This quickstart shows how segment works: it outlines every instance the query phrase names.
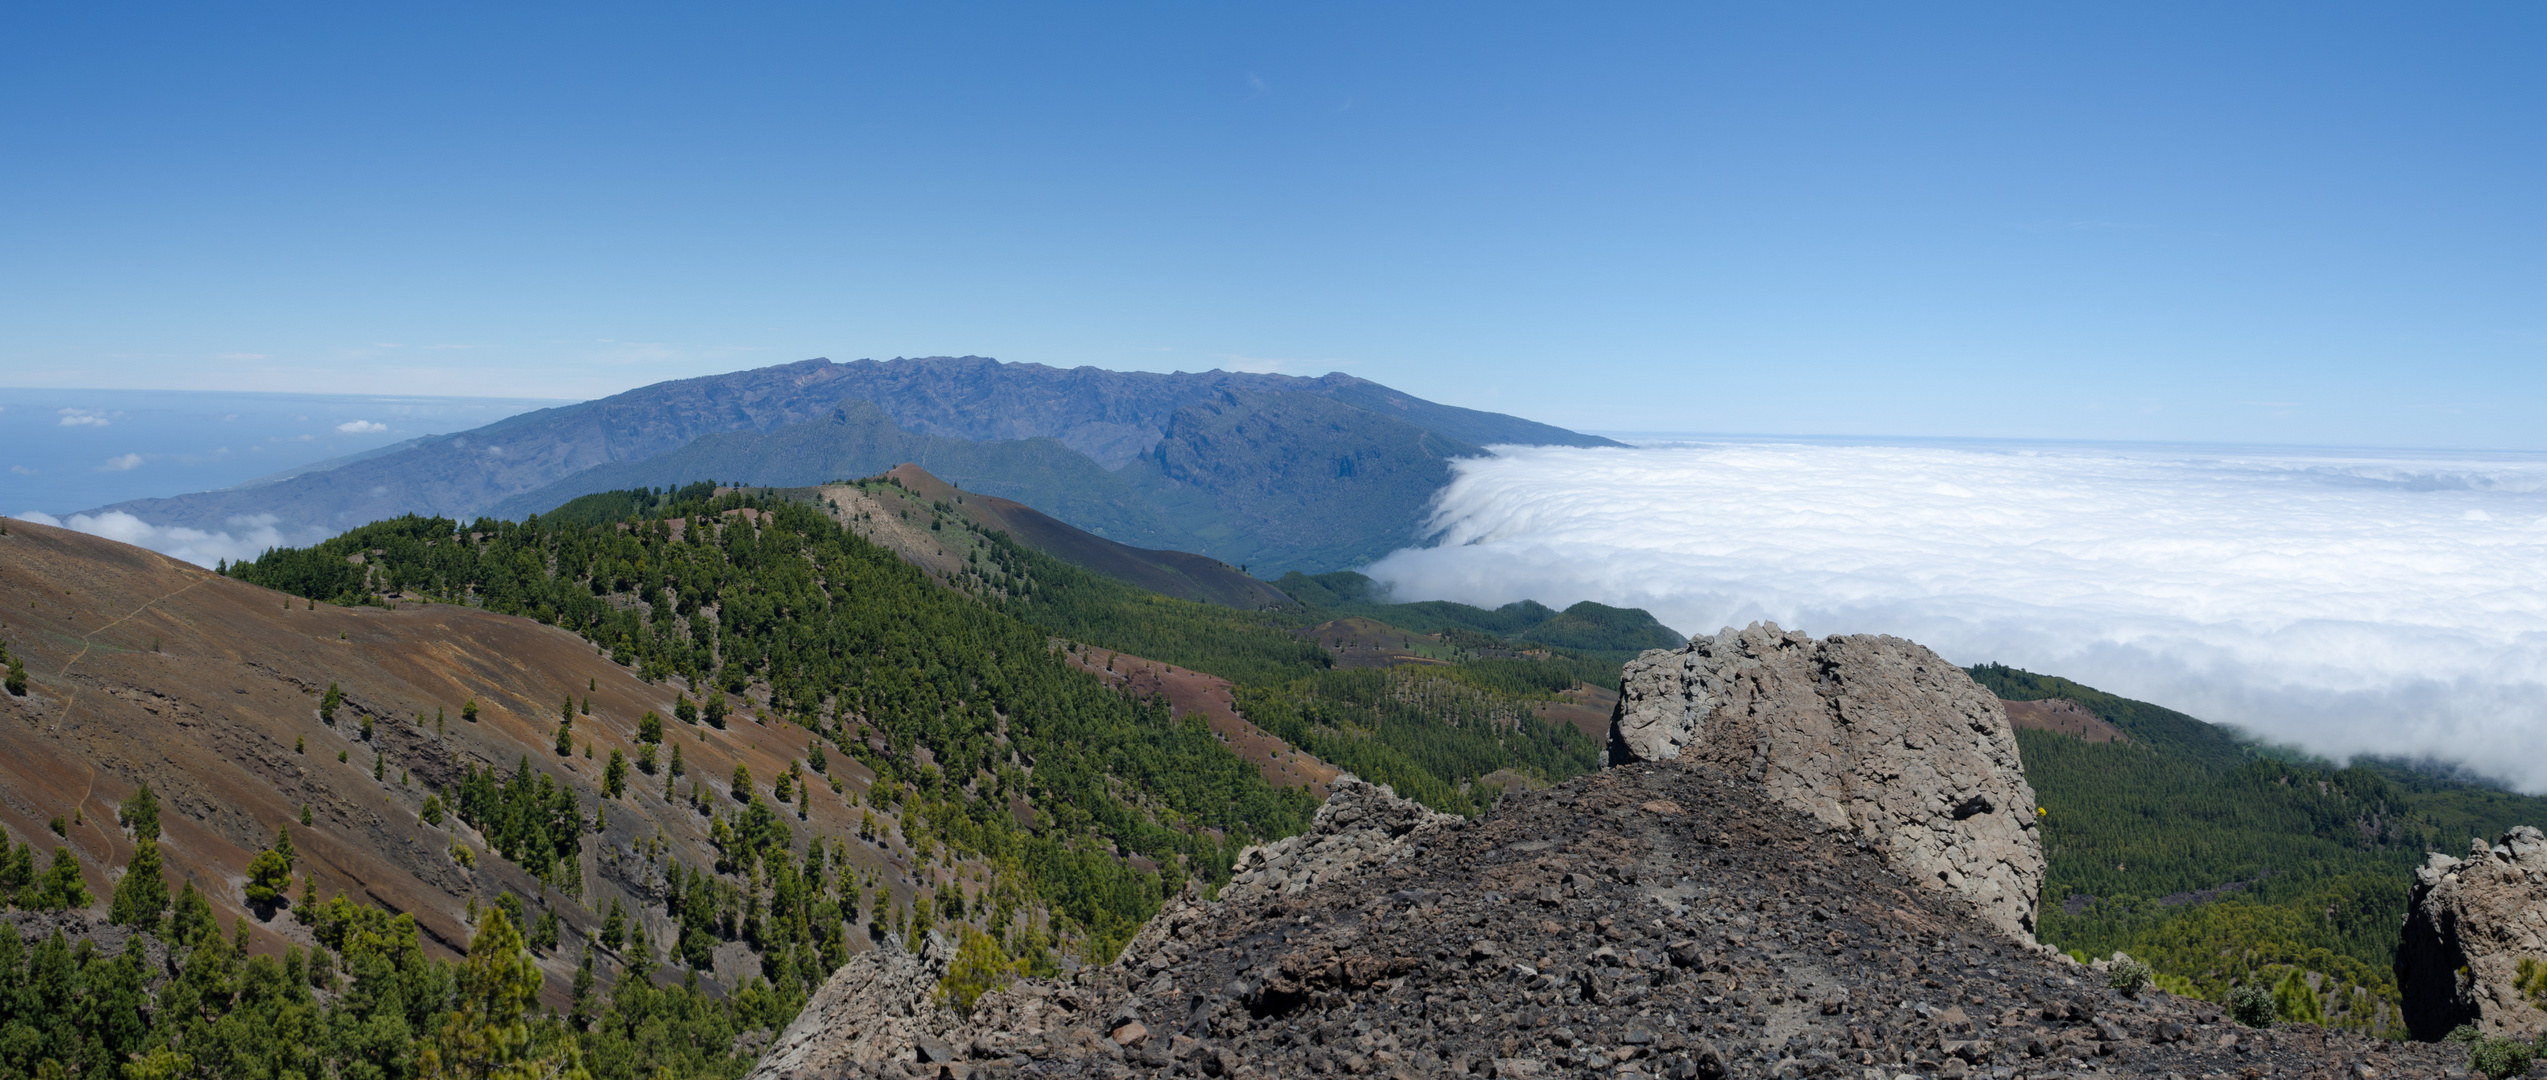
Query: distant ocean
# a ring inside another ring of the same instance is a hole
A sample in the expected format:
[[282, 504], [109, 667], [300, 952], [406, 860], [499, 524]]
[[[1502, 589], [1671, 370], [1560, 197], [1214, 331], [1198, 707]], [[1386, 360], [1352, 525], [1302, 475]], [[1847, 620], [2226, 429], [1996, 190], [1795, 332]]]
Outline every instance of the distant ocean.
[[465, 430], [534, 409], [567, 403], [547, 400], [175, 391], [0, 389], [0, 514], [44, 513], [59, 517], [130, 499], [167, 496], [226, 487], [335, 457], [384, 447], [425, 435]]
[[1768, 620], [1814, 633], [1886, 633], [1917, 639], [1960, 665], [1992, 660], [2065, 676], [2337, 757], [2370, 753], [2450, 759], [2537, 792], [2547, 787], [2547, 592], [2547, 455], [2533, 453], [1925, 440], [1644, 437], [1631, 449], [1529, 448], [1462, 463], [1437, 505], [1435, 543], [1393, 554], [1368, 569], [1405, 600], [1444, 599], [1494, 605], [1528, 597], [1559, 606], [1581, 599], [1646, 608], [1683, 633]]

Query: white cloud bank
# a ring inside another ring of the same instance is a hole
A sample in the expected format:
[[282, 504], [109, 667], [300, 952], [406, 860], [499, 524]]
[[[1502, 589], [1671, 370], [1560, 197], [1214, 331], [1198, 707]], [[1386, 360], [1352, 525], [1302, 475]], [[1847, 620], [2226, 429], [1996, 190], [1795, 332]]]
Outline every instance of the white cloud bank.
[[1396, 552], [1368, 569], [1404, 599], [1448, 599], [1494, 605], [1528, 597], [1560, 606], [1583, 599], [1648, 608], [1674, 629], [1695, 633], [1765, 619], [1818, 634], [1877, 631], [1916, 639], [1961, 664], [1997, 660], [2159, 703], [2337, 757], [2374, 752], [2458, 761], [2536, 792], [2547, 788], [2547, 604], [2547, 457], [2125, 452], [1720, 443], [1632, 449], [1506, 448], [1501, 457], [1463, 462], [1438, 505], [1439, 546]]
[[363, 434], [384, 432], [388, 430], [388, 426], [382, 423], [357, 419], [345, 422], [336, 426], [335, 430], [345, 433]]
[[39, 512], [20, 513], [16, 519], [67, 528], [139, 546], [208, 568], [223, 560], [253, 559], [271, 547], [308, 546], [330, 535], [321, 530], [301, 530], [296, 533], [277, 528], [277, 518], [270, 514], [229, 518], [230, 531], [210, 531], [186, 527], [165, 527], [150, 524], [129, 513], [113, 511], [95, 515], [74, 514], [67, 521]]

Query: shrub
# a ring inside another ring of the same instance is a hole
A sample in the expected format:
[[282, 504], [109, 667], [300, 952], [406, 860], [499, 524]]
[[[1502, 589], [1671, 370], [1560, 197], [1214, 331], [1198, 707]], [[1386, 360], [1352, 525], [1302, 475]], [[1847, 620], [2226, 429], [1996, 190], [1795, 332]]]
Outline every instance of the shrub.
[[957, 954], [937, 988], [938, 1001], [962, 1015], [969, 1015], [981, 994], [1004, 987], [1015, 978], [1016, 964], [1005, 953], [996, 938], [965, 926]]
[[2119, 955], [2108, 971], [2107, 982], [2108, 986], [2128, 996], [2134, 996], [2151, 982], [2153, 974], [2148, 965]]
[[2283, 1020], [2299, 1023], [2322, 1024], [2324, 1020], [2321, 1004], [2314, 988], [2310, 985], [2304, 972], [2295, 969], [2286, 973], [2273, 989], [2277, 1015]]
[[2233, 1019], [2244, 1026], [2261, 1028], [2270, 1026], [2276, 1016], [2276, 1004], [2270, 990], [2257, 984], [2244, 984], [2231, 988], [2225, 1003]]
[[2547, 965], [2535, 959], [2526, 957], [2519, 960], [2514, 988], [2535, 1006], [2547, 1010]]
[[2497, 1080], [2520, 1075], [2528, 1071], [2537, 1056], [2535, 1048], [2527, 1041], [2511, 1038], [2482, 1038], [2473, 1045], [2470, 1056], [2470, 1069], [2485, 1076]]

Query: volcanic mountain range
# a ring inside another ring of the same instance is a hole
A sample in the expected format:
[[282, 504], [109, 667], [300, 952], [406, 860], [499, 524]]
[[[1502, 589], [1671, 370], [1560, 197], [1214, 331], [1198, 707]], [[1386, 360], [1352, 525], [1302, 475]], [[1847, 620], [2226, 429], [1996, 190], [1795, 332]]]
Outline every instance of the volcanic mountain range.
[[1440, 405], [1346, 374], [1304, 377], [1219, 371], [1169, 374], [1054, 368], [967, 356], [836, 363], [822, 359], [652, 385], [589, 402], [526, 413], [468, 432], [431, 436], [234, 488], [105, 506], [157, 525], [222, 531], [240, 520], [269, 521], [286, 536], [315, 539], [397, 514], [521, 517], [596, 491], [712, 479], [738, 484], [795, 486], [870, 475], [913, 461], [965, 488], [1027, 502], [1077, 526], [1132, 545], [1194, 551], [1271, 576], [1293, 568], [1317, 572], [1355, 565], [1416, 541], [1428, 500], [1450, 479], [1449, 462], [1497, 444], [1604, 446], [1613, 442], [1514, 417]]

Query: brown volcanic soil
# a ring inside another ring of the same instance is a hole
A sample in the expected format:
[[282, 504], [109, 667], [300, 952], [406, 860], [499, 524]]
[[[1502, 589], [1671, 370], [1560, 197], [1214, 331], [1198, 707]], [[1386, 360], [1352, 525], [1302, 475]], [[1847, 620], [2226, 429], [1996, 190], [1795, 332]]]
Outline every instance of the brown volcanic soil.
[[1364, 617], [1355, 616], [1330, 621], [1301, 632], [1319, 643], [1335, 657], [1335, 666], [1341, 668], [1366, 668], [1387, 667], [1402, 663], [1448, 663], [1433, 653], [1446, 652], [1436, 636], [1418, 634]]
[[2091, 743], [2131, 742], [2130, 737], [2078, 703], [2064, 699], [2046, 699], [2033, 701], [2001, 701], [2013, 726], [2018, 728], [2050, 731], [2070, 735]]
[[1288, 743], [1244, 719], [1235, 708], [1230, 682], [1219, 677], [1137, 657], [1094, 648], [1068, 653], [1075, 664], [1139, 696], [1166, 695], [1175, 716], [1198, 715], [1241, 757], [1256, 764], [1268, 784], [1285, 787], [1306, 785], [1320, 801], [1329, 797], [1329, 784], [1341, 771], [1322, 760], [1291, 747]]
[[[690, 768], [680, 790], [699, 780], [721, 793], [739, 759], [765, 788], [813, 739], [803, 728], [736, 717], [725, 731], [670, 721], [676, 685], [648, 685], [566, 630], [453, 605], [415, 604], [392, 610], [315, 605], [103, 538], [12, 520], [0, 540], [0, 634], [27, 663], [30, 694], [0, 697], [0, 822], [12, 837], [50, 848], [49, 818], [81, 819], [66, 836], [102, 903], [132, 850], [115, 823], [115, 805], [145, 779], [161, 794], [171, 885], [191, 877], [226, 921], [248, 911], [240, 892], [248, 859], [289, 823], [303, 874], [316, 876], [322, 896], [338, 891], [416, 916], [430, 946], [447, 955], [466, 945], [465, 905], [510, 890], [536, 901], [543, 889], [452, 819], [439, 829], [418, 822], [422, 799], [472, 764], [511, 772], [521, 759], [576, 789], [587, 809], [597, 800], [601, 768], [614, 747], [634, 758], [636, 717], [657, 710]], [[547, 961], [549, 996], [562, 1003], [576, 947], [615, 897], [644, 919], [654, 942], [675, 940], [655, 896], [663, 874], [635, 845], [658, 836], [675, 856], [699, 868], [713, 863], [704, 814], [662, 799], [667, 776], [631, 772], [629, 796], [607, 803], [607, 834], [584, 841], [585, 894], [580, 903], [550, 893], [571, 934]], [[855, 840], [858, 807], [818, 786], [797, 829], [848, 840], [853, 862], [883, 871], [904, 900], [914, 889], [905, 856]], [[561, 759], [552, 749], [559, 704], [568, 694], [591, 699], [592, 714], [575, 718], [578, 753]], [[288, 914], [255, 925], [260, 952], [307, 936]], [[746, 948], [726, 945], [715, 978], [726, 985], [758, 967]], [[331, 681], [346, 693], [334, 727], [320, 722], [316, 700]], [[844, 754], [829, 756], [853, 796], [872, 778]], [[477, 850], [477, 869], [462, 868], [447, 853], [456, 839]], [[478, 724], [462, 722], [459, 705], [472, 697], [482, 706]], [[374, 751], [387, 755], [387, 781], [371, 778]], [[376, 722], [370, 746], [359, 737], [363, 716]], [[305, 802], [315, 824], [297, 824]]]
[[1596, 741], [1606, 743], [1613, 714], [1619, 699], [1618, 693], [1603, 687], [1578, 683], [1574, 689], [1563, 694], [1561, 701], [1534, 705], [1532, 710], [1541, 720], [1551, 723], [1569, 723]]
[[995, 995], [933, 1050], [1006, 1076], [1213, 1076], [1245, 1080], [1313, 1075], [1543, 1077], [2033, 1077], [2107, 1075], [2196, 1077], [2464, 1075], [2464, 1047], [2388, 1042], [2293, 1024], [2262, 1032], [2228, 1023], [2216, 1005], [2147, 990], [2134, 999], [2104, 986], [2101, 974], [2001, 936], [1952, 896], [1891, 872], [1876, 853], [1829, 840], [1807, 817], [1767, 802], [1753, 784], [1706, 767], [1662, 763], [1621, 767], [1506, 800], [1481, 820], [1414, 834], [1402, 861], [1267, 899], [1170, 907], [1144, 936], [1160, 947], [1072, 984], [1030, 983]]

